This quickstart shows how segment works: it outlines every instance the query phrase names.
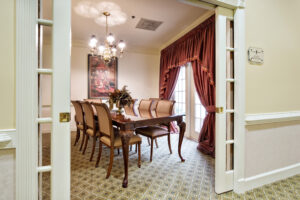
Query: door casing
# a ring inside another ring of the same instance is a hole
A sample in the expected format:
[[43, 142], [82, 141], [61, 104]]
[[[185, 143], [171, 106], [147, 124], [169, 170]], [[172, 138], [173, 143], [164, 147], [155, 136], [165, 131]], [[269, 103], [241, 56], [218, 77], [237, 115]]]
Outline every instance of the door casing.
[[[33, 94], [37, 89], [37, 79], [35, 74], [37, 69], [36, 36], [36, 22], [37, 18], [36, 14], [37, 4], [35, 1], [27, 0], [16, 0], [16, 126], [17, 136], [16, 159], [16, 200], [33, 200], [37, 199], [37, 161], [37, 147], [31, 146], [37, 143], [37, 139], [31, 135], [37, 135], [37, 127], [36, 118], [38, 111], [36, 107], [38, 100]], [[185, 0], [194, 3], [205, 8], [219, 6], [230, 8], [234, 10], [234, 41], [236, 50], [234, 54], [234, 62], [236, 66], [236, 74], [235, 103], [236, 117], [235, 122], [234, 169], [234, 192], [241, 193], [245, 191], [243, 185], [245, 163], [245, 159], [244, 155], [245, 151], [245, 122], [244, 118], [245, 114], [245, 64], [246, 59], [245, 46], [245, 1], [241, 0], [204, 0], [200, 1]], [[71, 4], [65, 4], [64, 9], [70, 10]], [[68, 41], [69, 47], [72, 41]]]

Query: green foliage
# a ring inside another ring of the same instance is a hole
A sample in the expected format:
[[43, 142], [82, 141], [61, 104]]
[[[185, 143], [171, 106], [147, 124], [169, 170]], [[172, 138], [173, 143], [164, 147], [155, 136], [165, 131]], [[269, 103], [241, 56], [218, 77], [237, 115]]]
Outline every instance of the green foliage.
[[109, 94], [109, 103], [111, 104], [115, 103], [118, 104], [120, 104], [116, 106], [118, 107], [124, 107], [126, 105], [130, 106], [130, 105], [132, 102], [132, 98], [129, 91], [128, 90], [126, 85], [124, 86], [123, 86], [121, 90], [117, 89], [112, 93]]

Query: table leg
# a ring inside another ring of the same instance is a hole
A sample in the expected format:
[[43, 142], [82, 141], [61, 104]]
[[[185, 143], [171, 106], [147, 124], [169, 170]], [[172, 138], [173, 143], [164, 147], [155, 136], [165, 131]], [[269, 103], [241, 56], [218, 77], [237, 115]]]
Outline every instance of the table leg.
[[123, 155], [124, 163], [125, 176], [124, 177], [122, 186], [125, 188], [127, 188], [128, 184], [128, 158], [129, 146], [129, 142], [132, 135], [133, 134], [129, 134], [125, 132], [124, 132], [120, 134], [122, 142]]
[[184, 159], [183, 158], [181, 154], [181, 148], [184, 136], [184, 135], [186, 128], [186, 123], [182, 121], [182, 122], [178, 124], [180, 125], [178, 125], [180, 129], [179, 135], [178, 148], [178, 153], [181, 160], [183, 162], [186, 160]]

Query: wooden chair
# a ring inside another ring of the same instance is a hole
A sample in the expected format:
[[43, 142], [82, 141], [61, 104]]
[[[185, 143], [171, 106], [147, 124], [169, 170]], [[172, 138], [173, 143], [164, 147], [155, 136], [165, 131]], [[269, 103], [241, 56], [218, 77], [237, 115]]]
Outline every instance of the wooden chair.
[[125, 105], [127, 106], [124, 106], [125, 113], [126, 115], [137, 116], [136, 112], [135, 111], [135, 105], [137, 101], [137, 99], [133, 99], [131, 104], [129, 105], [131, 106]]
[[[140, 102], [138, 109], [139, 111], [139, 115], [144, 118], [150, 118], [154, 117], [152, 115], [152, 109], [154, 101], [152, 99], [146, 100], [147, 99], [142, 99]], [[150, 146], [151, 142], [150, 144], [150, 140], [147, 136], [148, 145]], [[158, 144], [156, 139], [155, 138], [156, 148], [158, 148]]]
[[84, 101], [86, 101], [90, 103], [102, 103], [102, 99], [98, 98], [100, 99], [84, 99]]
[[[170, 138], [170, 124], [167, 124], [167, 129], [159, 126], [152, 126], [139, 128], [135, 129], [136, 134], [139, 134], [147, 137], [151, 139], [151, 147], [150, 158], [150, 162], [152, 161], [153, 149], [153, 140], [154, 140], [159, 137], [166, 136], [168, 136], [168, 143], [170, 154], [172, 154]], [[159, 117], [168, 116], [172, 114], [175, 101], [163, 100], [159, 100], [156, 107], [156, 115]]]
[[151, 108], [151, 111], [155, 111], [157, 104], [160, 99], [161, 98], [150, 98], [148, 99], [153, 101]]
[[[110, 112], [106, 104], [102, 103], [93, 103], [94, 106], [97, 112], [100, 136], [99, 145], [99, 152], [96, 164], [96, 167], [98, 167], [100, 161], [102, 149], [102, 143], [110, 148], [110, 160], [107, 172], [106, 178], [109, 178], [113, 163], [114, 153], [114, 149], [122, 147], [122, 141], [117, 128], [113, 128]], [[129, 140], [129, 145], [137, 144], [138, 146], [138, 167], [142, 166], [141, 165], [141, 143], [142, 141], [140, 137], [136, 135], [135, 135]]]
[[95, 149], [97, 137], [99, 137], [99, 134], [98, 127], [96, 124], [94, 115], [94, 111], [92, 106], [89, 102], [85, 101], [86, 102], [81, 102], [83, 109], [85, 118], [86, 128], [86, 135], [85, 144], [83, 152], [84, 155], [88, 144], [89, 138], [90, 137], [94, 138], [93, 139], [93, 143], [92, 150], [90, 158], [90, 161], [92, 161]]
[[82, 130], [82, 140], [80, 148], [80, 152], [81, 151], [85, 140], [86, 131], [86, 127], [84, 117], [83, 109], [81, 105], [80, 101], [71, 101], [72, 105], [73, 104], [75, 111], [75, 121], [77, 129], [77, 133], [75, 141], [74, 146], [76, 145], [80, 138], [80, 133]]

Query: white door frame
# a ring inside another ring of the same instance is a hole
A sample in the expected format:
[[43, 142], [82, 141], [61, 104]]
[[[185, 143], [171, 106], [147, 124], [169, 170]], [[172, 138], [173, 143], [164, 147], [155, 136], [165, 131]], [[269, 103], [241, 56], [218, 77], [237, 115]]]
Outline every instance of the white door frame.
[[[37, 1], [27, 0], [16, 0], [16, 126], [17, 136], [16, 159], [16, 200], [36, 200], [38, 195], [37, 162], [38, 155], [37, 137], [32, 137], [33, 135], [37, 136], [38, 132], [36, 119], [38, 112], [37, 108], [38, 100], [35, 96], [37, 89], [37, 81], [36, 70], [38, 65], [37, 60], [36, 43]], [[244, 177], [245, 161], [245, 128], [244, 124], [245, 108], [245, 63], [246, 59], [245, 46], [245, 0], [204, 0], [200, 1], [190, 0], [185, 0], [197, 4], [206, 8], [215, 6], [219, 6], [234, 9], [234, 39], [236, 51], [235, 50], [234, 61], [236, 67], [235, 108], [235, 113], [236, 117], [235, 122], [234, 170], [234, 191], [238, 193], [244, 192], [244, 188], [241, 181]], [[68, 184], [64, 191], [69, 197], [69, 185]], [[70, 178], [68, 173], [65, 178], [67, 183]], [[71, 41], [63, 41], [70, 46]]]

